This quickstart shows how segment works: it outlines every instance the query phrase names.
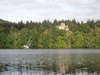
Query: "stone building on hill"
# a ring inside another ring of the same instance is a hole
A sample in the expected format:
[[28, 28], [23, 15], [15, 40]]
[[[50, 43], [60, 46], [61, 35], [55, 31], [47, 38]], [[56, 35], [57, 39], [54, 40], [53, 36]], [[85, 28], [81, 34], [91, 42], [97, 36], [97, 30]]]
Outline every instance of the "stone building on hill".
[[69, 30], [68, 26], [69, 25], [65, 26], [65, 23], [61, 23], [60, 26], [55, 26], [59, 29], [60, 29], [68, 31]]

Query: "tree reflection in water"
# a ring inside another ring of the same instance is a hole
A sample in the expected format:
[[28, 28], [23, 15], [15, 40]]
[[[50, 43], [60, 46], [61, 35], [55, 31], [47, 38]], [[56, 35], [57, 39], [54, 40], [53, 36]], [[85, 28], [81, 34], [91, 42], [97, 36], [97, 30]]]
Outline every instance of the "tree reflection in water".
[[[38, 55], [36, 54], [32, 55], [34, 54], [26, 55], [28, 54], [23, 55], [19, 54], [20, 55], [12, 55], [10, 58], [5, 56], [5, 58], [0, 61], [0, 75], [3, 75], [1, 74], [8, 71], [12, 72], [16, 72], [14, 71], [18, 72], [18, 75], [24, 75], [24, 72], [27, 75], [32, 75], [36, 74], [38, 75], [37, 73], [41, 73], [39, 75], [54, 75], [58, 74], [65, 75], [79, 75], [77, 74], [84, 75], [91, 75], [89, 74], [96, 75], [100, 75], [100, 58], [99, 60], [100, 55], [98, 54], [70, 54], [58, 53], [56, 54], [38, 54]], [[10, 61], [8, 62], [7, 63], [5, 59], [9, 58]], [[15, 59], [16, 58], [18, 59]], [[13, 62], [10, 62], [11, 61]]]

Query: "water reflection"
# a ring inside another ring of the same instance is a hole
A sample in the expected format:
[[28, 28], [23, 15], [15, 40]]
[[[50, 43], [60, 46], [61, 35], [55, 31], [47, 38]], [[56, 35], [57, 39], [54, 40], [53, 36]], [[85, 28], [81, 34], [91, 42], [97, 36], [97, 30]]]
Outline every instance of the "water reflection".
[[6, 53], [0, 54], [0, 75], [100, 75], [100, 53], [90, 53], [92, 52], [88, 53], [70, 53], [63, 51], [53, 52], [55, 51], [46, 51], [48, 52], [44, 51], [36, 52], [33, 53], [33, 51], [29, 53], [20, 53], [20, 51], [19, 51], [15, 53], [8, 53], [8, 54]]

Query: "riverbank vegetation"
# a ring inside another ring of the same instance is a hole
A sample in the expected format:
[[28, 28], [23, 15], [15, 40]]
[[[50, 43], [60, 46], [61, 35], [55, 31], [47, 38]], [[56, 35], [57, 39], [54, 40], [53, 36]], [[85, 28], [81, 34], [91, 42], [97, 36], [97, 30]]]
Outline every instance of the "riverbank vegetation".
[[[82, 23], [77, 22], [75, 19], [71, 20], [60, 20], [62, 21], [55, 20], [52, 22], [48, 21], [50, 20], [45, 20], [42, 22], [38, 22], [28, 21], [25, 23], [22, 21], [21, 21], [17, 23], [7, 21], [0, 19], [0, 48], [3, 49], [19, 49], [23, 48], [23, 45], [26, 45], [28, 42], [29, 47], [33, 49], [76, 49], [87, 48], [91, 49], [91, 48], [95, 49], [100, 48], [100, 20], [95, 21], [93, 20], [89, 20], [85, 23], [81, 22]], [[59, 26], [60, 24], [61, 23], [65, 23], [66, 26], [67, 24], [69, 29], [68, 31], [62, 30], [60, 28], [60, 30], [55, 26]]]

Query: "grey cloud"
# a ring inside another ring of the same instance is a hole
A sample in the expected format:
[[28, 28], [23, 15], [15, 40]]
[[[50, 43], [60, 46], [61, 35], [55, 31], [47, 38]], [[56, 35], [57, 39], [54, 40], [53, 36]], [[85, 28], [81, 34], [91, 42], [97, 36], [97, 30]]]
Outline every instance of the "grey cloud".
[[71, 19], [76, 18], [78, 20], [86, 20], [90, 18], [90, 19], [92, 18], [96, 19], [100, 19], [99, 16], [100, 18], [100, 13], [99, 15], [100, 10], [99, 8], [100, 4], [100, 0], [3, 0], [1, 1], [0, 2], [0, 16], [2, 16], [2, 18], [6, 16], [7, 17], [9, 17], [6, 19], [10, 19], [10, 17], [15, 18], [17, 18], [14, 20], [18, 20], [18, 18], [24, 20], [29, 20], [31, 19], [40, 21], [44, 19], [51, 19], [49, 20], [58, 19]]

